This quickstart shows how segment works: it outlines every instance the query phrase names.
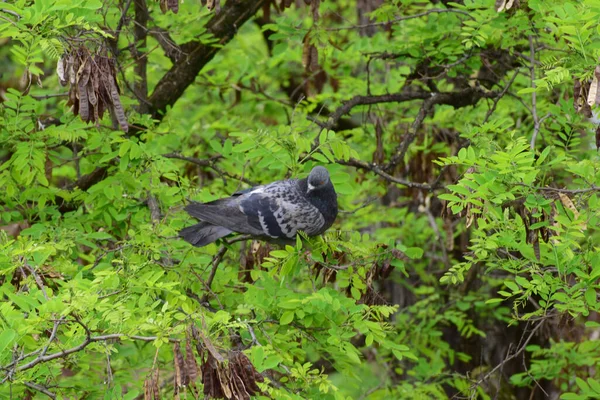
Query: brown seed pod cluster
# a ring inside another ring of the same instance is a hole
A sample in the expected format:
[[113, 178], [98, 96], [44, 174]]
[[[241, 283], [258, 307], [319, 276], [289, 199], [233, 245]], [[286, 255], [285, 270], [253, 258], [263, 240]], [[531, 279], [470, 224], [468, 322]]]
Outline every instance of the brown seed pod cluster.
[[153, 368], [148, 376], [144, 382], [144, 400], [160, 400], [159, 372], [158, 368]]
[[260, 241], [252, 241], [245, 252], [242, 253], [240, 259], [240, 266], [241, 268], [239, 276], [242, 282], [249, 283], [253, 282], [252, 278], [251, 271], [255, 269], [260, 269], [265, 258], [268, 257], [272, 247], [269, 243], [265, 243]]
[[198, 391], [196, 387], [195, 382], [199, 374], [199, 370], [192, 348], [190, 337], [189, 334], [186, 339], [186, 354], [185, 358], [181, 351], [180, 344], [176, 341], [173, 346], [173, 352], [174, 368], [175, 372], [174, 377], [174, 399], [176, 400], [180, 399], [180, 394], [184, 393], [187, 387], [192, 393], [194, 398], [198, 398]]
[[203, 392], [206, 398], [221, 398], [241, 400], [250, 400], [250, 396], [262, 393], [256, 382], [264, 382], [264, 378], [255, 368], [251, 362], [243, 352], [237, 351], [231, 351], [227, 358], [223, 357], [205, 335], [194, 326], [192, 326], [191, 331], [196, 343], [196, 349], [200, 357], [201, 363], [202, 381], [204, 385]]
[[230, 352], [228, 363], [220, 363], [209, 352], [205, 362], [202, 365], [202, 379], [204, 386], [204, 395], [210, 398], [219, 398], [249, 400], [251, 396], [262, 393], [256, 382], [263, 382], [264, 378], [258, 372], [244, 353], [238, 351]]
[[81, 46], [59, 59], [57, 66], [57, 75], [62, 86], [70, 85], [68, 105], [72, 106], [73, 112], [86, 122], [100, 123], [105, 111], [109, 110], [115, 117], [123, 131], [128, 132], [128, 124], [120, 98], [120, 90], [116, 78], [115, 60], [100, 54], [92, 55], [86, 47]]
[[164, 14], [169, 10], [170, 10], [175, 14], [177, 14], [179, 10], [179, 1], [177, 0], [159, 0], [160, 2], [160, 8], [163, 14]]
[[[577, 112], [582, 114], [587, 118], [592, 118], [593, 115], [591, 107], [594, 106], [600, 105], [600, 66], [595, 66], [594, 75], [592, 80], [585, 81], [577, 80], [574, 81], [574, 95], [573, 97], [574, 107]], [[600, 151], [600, 126], [596, 127], [595, 136], [596, 146]]]

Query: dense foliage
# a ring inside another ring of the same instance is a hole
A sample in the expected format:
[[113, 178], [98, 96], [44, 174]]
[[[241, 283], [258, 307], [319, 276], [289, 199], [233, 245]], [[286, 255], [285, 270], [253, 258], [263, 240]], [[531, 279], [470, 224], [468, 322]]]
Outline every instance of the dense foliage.
[[[159, 0], [19, 0], [0, 3], [0, 296], [0, 398], [156, 399], [161, 398], [390, 399], [418, 398], [581, 399], [600, 397], [599, 245], [600, 131], [596, 132], [594, 109], [600, 102], [600, 0], [428, 0], [211, 0], [195, 1]], [[177, 237], [178, 230], [195, 222], [182, 209], [189, 200], [210, 201], [256, 184], [305, 175], [316, 165], [327, 166], [338, 194], [340, 213], [334, 226], [321, 238], [298, 237], [295, 247], [231, 238], [197, 249]]]

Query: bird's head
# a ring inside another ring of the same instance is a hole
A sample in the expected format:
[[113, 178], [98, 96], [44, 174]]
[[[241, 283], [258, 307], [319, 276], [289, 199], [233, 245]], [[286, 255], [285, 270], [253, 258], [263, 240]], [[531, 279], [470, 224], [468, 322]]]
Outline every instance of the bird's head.
[[328, 170], [321, 166], [315, 166], [311, 171], [308, 177], [307, 184], [307, 194], [324, 187], [328, 184], [330, 180]]

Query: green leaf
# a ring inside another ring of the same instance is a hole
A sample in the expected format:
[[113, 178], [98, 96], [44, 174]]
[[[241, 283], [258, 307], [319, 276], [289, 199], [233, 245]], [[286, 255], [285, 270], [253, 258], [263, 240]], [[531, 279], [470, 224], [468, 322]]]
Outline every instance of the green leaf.
[[5, 350], [10, 347], [14, 340], [17, 336], [17, 332], [15, 330], [11, 329], [4, 329], [0, 334], [0, 354], [4, 354]]
[[590, 287], [586, 290], [585, 294], [585, 298], [587, 303], [590, 307], [596, 307], [597, 303], [597, 295], [595, 289], [591, 287]]
[[407, 256], [412, 259], [418, 259], [422, 258], [423, 254], [423, 249], [415, 247], [409, 247], [411, 248], [407, 248], [404, 252], [406, 255]]
[[592, 378], [588, 378], [587, 381], [590, 387], [596, 394], [600, 395], [600, 383], [596, 380]]
[[578, 377], [575, 377], [575, 380], [578, 387], [585, 393], [590, 391], [590, 388], [588, 384], [582, 379]]
[[282, 259], [286, 258], [291, 254], [284, 250], [274, 250], [270, 252], [270, 255], [273, 257]]
[[283, 325], [287, 325], [291, 323], [293, 321], [294, 317], [294, 311], [287, 311], [283, 313], [280, 319], [280, 324]]

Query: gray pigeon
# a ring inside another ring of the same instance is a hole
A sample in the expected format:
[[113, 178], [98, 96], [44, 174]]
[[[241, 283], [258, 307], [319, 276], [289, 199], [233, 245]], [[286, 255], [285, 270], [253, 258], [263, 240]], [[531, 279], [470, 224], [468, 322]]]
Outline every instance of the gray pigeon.
[[192, 202], [184, 208], [190, 215], [201, 221], [197, 224], [183, 229], [179, 232], [179, 236], [194, 246], [202, 247], [234, 232], [249, 234], [261, 239], [277, 241], [293, 239], [298, 231], [303, 231], [309, 236], [322, 235], [333, 223], [338, 213], [337, 197], [327, 169], [320, 165], [312, 169], [308, 178], [278, 181], [265, 185], [255, 187], [234, 193], [231, 197], [220, 199], [207, 203]]

